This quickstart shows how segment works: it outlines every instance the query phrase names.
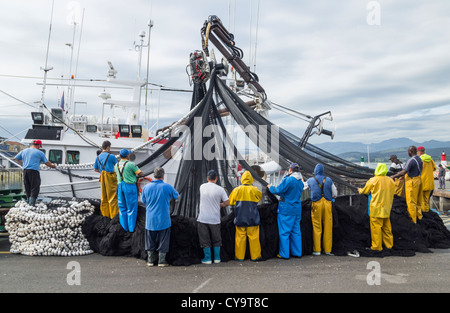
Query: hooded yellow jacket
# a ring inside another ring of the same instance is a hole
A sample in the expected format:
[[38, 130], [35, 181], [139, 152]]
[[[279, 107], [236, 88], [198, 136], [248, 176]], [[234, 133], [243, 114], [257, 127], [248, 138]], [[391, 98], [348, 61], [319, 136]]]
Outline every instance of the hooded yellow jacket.
[[257, 187], [253, 186], [253, 178], [249, 171], [245, 171], [241, 178], [241, 186], [236, 187], [231, 193], [229, 197], [230, 205], [235, 206], [235, 212], [234, 210], [235, 217], [234, 222], [236, 226], [241, 227], [257, 226], [260, 225], [260, 218], [258, 209], [257, 204], [260, 200], [262, 198], [262, 194]]
[[389, 218], [392, 206], [395, 188], [394, 182], [391, 178], [386, 176], [388, 169], [386, 164], [382, 163], [378, 163], [377, 167], [375, 171], [375, 176], [368, 180], [364, 188], [359, 190], [359, 194], [372, 194], [372, 198], [370, 204], [370, 216], [378, 218]]
[[426, 155], [428, 154], [424, 154], [419, 157], [422, 159], [423, 163], [423, 167], [421, 176], [422, 184], [422, 190], [427, 191], [434, 190], [435, 188], [434, 177], [433, 172], [437, 169], [435, 164], [431, 157], [432, 156]]

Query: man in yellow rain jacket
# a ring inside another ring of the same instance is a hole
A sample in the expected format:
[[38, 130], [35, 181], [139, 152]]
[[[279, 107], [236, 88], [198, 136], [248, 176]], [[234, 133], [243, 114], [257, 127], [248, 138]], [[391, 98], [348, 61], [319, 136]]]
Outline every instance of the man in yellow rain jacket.
[[429, 212], [429, 204], [430, 196], [432, 192], [435, 188], [434, 177], [433, 173], [437, 168], [434, 162], [431, 157], [425, 153], [425, 149], [422, 145], [417, 148], [418, 151], [417, 154], [422, 159], [423, 163], [423, 168], [421, 176], [422, 184], [421, 206], [422, 212]]
[[94, 167], [94, 171], [100, 172], [101, 194], [101, 201], [100, 210], [103, 216], [111, 218], [115, 217], [119, 212], [118, 203], [118, 198], [117, 193], [118, 183], [116, 175], [114, 171], [114, 167], [117, 162], [117, 158], [110, 152], [111, 147], [111, 143], [108, 141], [104, 141], [102, 145], [102, 152], [98, 156], [95, 162]]
[[259, 235], [260, 216], [258, 211], [257, 204], [262, 197], [262, 194], [257, 187], [253, 186], [253, 178], [248, 170], [242, 174], [241, 181], [241, 186], [236, 187], [230, 194], [229, 199], [230, 205], [235, 206], [234, 212], [235, 216], [234, 223], [236, 227], [235, 242], [235, 259], [239, 261], [243, 261], [245, 257], [247, 236], [249, 240], [250, 256], [252, 261], [257, 261], [262, 259], [261, 254], [261, 249]]
[[391, 178], [386, 176], [388, 169], [386, 164], [379, 162], [375, 171], [375, 176], [368, 180], [364, 188], [363, 189], [359, 188], [358, 191], [361, 194], [371, 194], [372, 196], [370, 203], [370, 223], [372, 243], [371, 249], [374, 250], [381, 251], [384, 245], [387, 249], [391, 249], [393, 246], [393, 238], [390, 220], [390, 216], [395, 190], [395, 183]]
[[[392, 163], [389, 169], [389, 171], [393, 174], [399, 173], [403, 168], [403, 166], [402, 162], [398, 159], [396, 155], [391, 155], [389, 159]], [[403, 179], [397, 178], [394, 180], [395, 186], [395, 194], [401, 197], [405, 197], [405, 189], [404, 191], [405, 180]]]

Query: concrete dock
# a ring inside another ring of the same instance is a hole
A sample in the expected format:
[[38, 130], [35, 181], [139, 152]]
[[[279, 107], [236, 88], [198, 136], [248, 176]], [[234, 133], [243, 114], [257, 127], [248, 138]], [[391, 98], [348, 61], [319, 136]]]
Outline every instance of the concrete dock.
[[[305, 256], [299, 259], [281, 260], [276, 258], [261, 262], [246, 261], [242, 262], [232, 261], [209, 265], [171, 266], [165, 268], [148, 267], [145, 261], [128, 257], [111, 257], [95, 254], [79, 257], [33, 257], [21, 255], [0, 254], [0, 292], [27, 293], [184, 293], [192, 294], [201, 293], [226, 293], [230, 296], [239, 297], [238, 293], [256, 293], [263, 297], [265, 293], [319, 293], [323, 292], [336, 293], [447, 293], [450, 289], [450, 248], [425, 254], [419, 253], [412, 257], [360, 258], [337, 256]], [[379, 284], [374, 284], [373, 275], [375, 269], [379, 269]]]
[[[27, 293], [182, 293], [171, 300], [170, 308], [182, 308], [182, 301], [201, 293], [212, 293], [217, 295], [208, 295], [207, 298], [219, 298], [221, 294], [239, 297], [238, 293], [249, 293], [269, 299], [268, 304], [275, 308], [270, 293], [280, 294], [301, 293], [319, 293], [323, 292], [336, 293], [446, 293], [450, 288], [450, 249], [433, 249], [431, 253], [418, 253], [412, 257], [361, 258], [330, 256], [305, 256], [299, 259], [281, 260], [276, 258], [261, 262], [239, 262], [233, 261], [210, 265], [170, 266], [166, 268], [148, 267], [144, 260], [127, 257], [111, 257], [94, 254], [77, 257], [34, 257], [10, 254], [8, 234], [0, 234], [0, 292]], [[450, 190], [441, 191], [436, 188], [432, 208], [439, 203], [440, 198], [449, 199]], [[441, 217], [449, 229], [450, 216], [441, 213]], [[374, 281], [374, 273], [379, 270], [379, 281]], [[295, 303], [295, 296], [287, 299]]]
[[437, 180], [435, 180], [435, 189], [430, 200], [430, 208], [434, 208], [440, 212], [443, 213], [449, 213], [450, 209], [450, 182], [446, 180], [446, 188], [444, 189], [439, 189], [439, 184]]

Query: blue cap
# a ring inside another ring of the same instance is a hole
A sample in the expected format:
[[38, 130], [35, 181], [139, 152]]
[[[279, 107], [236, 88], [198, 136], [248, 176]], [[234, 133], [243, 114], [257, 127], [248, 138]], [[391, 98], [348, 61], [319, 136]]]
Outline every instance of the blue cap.
[[207, 177], [209, 177], [210, 179], [214, 179], [218, 176], [216, 171], [214, 170], [210, 170], [209, 172], [208, 170]]
[[301, 167], [296, 163], [292, 163], [290, 166], [291, 169], [298, 169]]
[[120, 156], [125, 158], [126, 157], [131, 153], [131, 151], [127, 149], [122, 149], [120, 152]]

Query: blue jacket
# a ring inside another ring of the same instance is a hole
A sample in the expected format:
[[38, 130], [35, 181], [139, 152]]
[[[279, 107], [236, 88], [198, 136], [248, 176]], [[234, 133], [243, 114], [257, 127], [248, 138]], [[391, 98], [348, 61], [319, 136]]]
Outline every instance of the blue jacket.
[[171, 185], [166, 183], [161, 180], [153, 180], [153, 181], [144, 186], [142, 193], [142, 202], [146, 204], [146, 220], [145, 229], [152, 231], [159, 231], [171, 227], [170, 210], [170, 199], [177, 199], [179, 194]]
[[[317, 179], [322, 186], [323, 184], [323, 196], [327, 201], [332, 201], [333, 197], [332, 189], [333, 181], [328, 177], [324, 177], [324, 169], [323, 165], [319, 163], [315, 166], [314, 174]], [[307, 183], [311, 191], [311, 200], [314, 202], [319, 201], [322, 197], [322, 189], [319, 185], [314, 177], [312, 177], [307, 180]], [[324, 178], [325, 178], [325, 182], [323, 182]]]
[[269, 189], [272, 194], [276, 194], [280, 196], [280, 200], [278, 206], [278, 213], [285, 215], [301, 215], [301, 196], [303, 191], [304, 185], [302, 178], [300, 174], [295, 172], [290, 175], [283, 178], [282, 182], [276, 187], [272, 186]]
[[23, 150], [17, 154], [15, 158], [18, 160], [22, 160], [23, 164], [23, 169], [30, 169], [38, 171], [40, 170], [40, 162], [44, 163], [48, 162], [48, 161], [43, 152], [35, 148], [28, 148], [24, 150]]

